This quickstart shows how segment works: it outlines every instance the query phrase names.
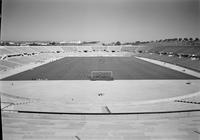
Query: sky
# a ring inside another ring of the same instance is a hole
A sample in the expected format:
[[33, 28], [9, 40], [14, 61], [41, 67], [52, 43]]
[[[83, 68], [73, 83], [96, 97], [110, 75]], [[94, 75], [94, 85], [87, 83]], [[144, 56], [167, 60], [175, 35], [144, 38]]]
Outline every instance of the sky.
[[200, 37], [200, 0], [3, 0], [2, 34], [2, 40], [25, 41], [34, 41], [38, 40], [45, 41], [91, 41], [96, 40], [105, 42], [116, 41], [120, 41], [124, 42], [141, 40], [142, 41], [181, 37]]

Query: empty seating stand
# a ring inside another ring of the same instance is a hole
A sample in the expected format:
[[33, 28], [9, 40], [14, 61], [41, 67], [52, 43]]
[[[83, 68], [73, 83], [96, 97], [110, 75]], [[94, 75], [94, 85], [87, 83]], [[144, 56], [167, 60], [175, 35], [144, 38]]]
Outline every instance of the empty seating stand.
[[124, 52], [136, 52], [136, 49], [139, 47], [133, 46], [122, 46], [121, 51]]
[[12, 54], [14, 53], [12, 51], [7, 49], [3, 47], [1, 47], [0, 50], [0, 56]]
[[77, 48], [74, 46], [64, 46], [60, 47], [64, 50], [64, 52], [68, 53], [69, 52], [77, 52]]
[[0, 65], [0, 71], [6, 71], [8, 68], [6, 66]]
[[49, 52], [64, 52], [64, 50], [60, 47], [62, 46], [48, 46], [45, 48], [49, 48], [47, 49], [51, 51]]
[[106, 46], [92, 46], [92, 50], [95, 52], [96, 51], [107, 51], [108, 49], [108, 47]]
[[36, 59], [35, 59], [30, 56], [21, 56], [23, 57], [18, 57], [7, 59], [11, 62], [19, 63], [23, 65], [29, 64], [36, 61]]
[[90, 46], [77, 46], [77, 51], [80, 52], [92, 52], [92, 47]]
[[109, 52], [120, 52], [121, 50], [121, 46], [108, 46], [107, 49]]
[[48, 48], [44, 46], [31, 46], [30, 48], [40, 53], [41, 52], [50, 52], [50, 50], [48, 50]]
[[19, 46], [9, 46], [5, 48], [9, 49], [7, 50], [14, 52], [11, 54], [23, 54], [23, 50], [19, 49]]
[[36, 53], [38, 52], [32, 49], [28, 46], [23, 47], [25, 46], [19, 46], [19, 49], [22, 50], [23, 53], [32, 54], [32, 53]]
[[10, 62], [6, 60], [0, 60], [0, 65], [4, 66], [8, 68], [14, 68], [19, 66], [21, 65], [13, 62]]

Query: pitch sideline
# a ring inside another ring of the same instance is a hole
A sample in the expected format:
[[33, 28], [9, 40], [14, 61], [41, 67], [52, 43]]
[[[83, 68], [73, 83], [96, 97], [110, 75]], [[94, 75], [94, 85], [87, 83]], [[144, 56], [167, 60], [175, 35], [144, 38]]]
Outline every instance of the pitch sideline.
[[155, 60], [147, 58], [141, 57], [136, 57], [135, 55], [135, 58], [143, 60], [157, 65], [171, 69], [182, 73], [194, 76], [198, 78], [200, 78], [200, 73], [193, 70], [191, 70], [187, 68], [179, 66], [165, 62], [157, 60]]

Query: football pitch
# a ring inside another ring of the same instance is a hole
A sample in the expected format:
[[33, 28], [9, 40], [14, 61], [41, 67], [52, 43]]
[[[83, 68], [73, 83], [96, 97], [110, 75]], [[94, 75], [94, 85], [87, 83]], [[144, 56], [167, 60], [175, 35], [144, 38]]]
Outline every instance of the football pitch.
[[24, 72], [8, 77], [2, 80], [38, 80], [36, 79], [45, 80], [90, 80], [91, 74], [94, 71], [108, 71], [112, 72], [113, 80], [130, 80], [149, 79], [153, 80], [154, 79], [195, 79], [197, 78], [186, 74], [157, 65], [138, 59], [134, 57], [66, 57], [59, 60], [46, 64]]

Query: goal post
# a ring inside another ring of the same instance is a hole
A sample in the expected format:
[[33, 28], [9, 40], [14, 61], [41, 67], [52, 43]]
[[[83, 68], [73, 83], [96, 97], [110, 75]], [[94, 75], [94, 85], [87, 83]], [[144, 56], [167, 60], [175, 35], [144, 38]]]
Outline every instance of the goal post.
[[114, 80], [112, 71], [92, 71], [91, 74], [90, 78], [92, 81], [101, 80]]

